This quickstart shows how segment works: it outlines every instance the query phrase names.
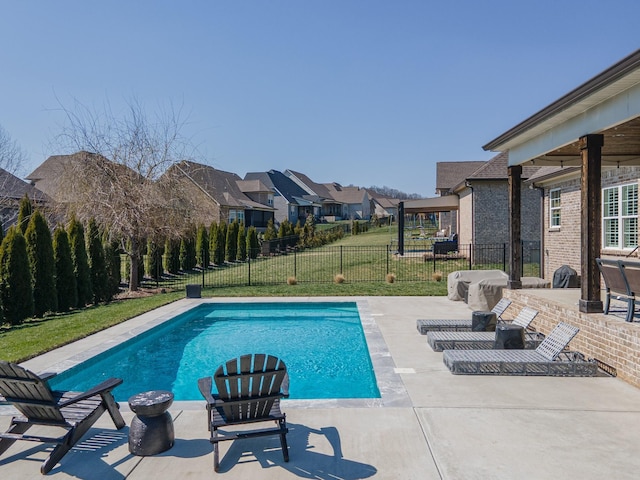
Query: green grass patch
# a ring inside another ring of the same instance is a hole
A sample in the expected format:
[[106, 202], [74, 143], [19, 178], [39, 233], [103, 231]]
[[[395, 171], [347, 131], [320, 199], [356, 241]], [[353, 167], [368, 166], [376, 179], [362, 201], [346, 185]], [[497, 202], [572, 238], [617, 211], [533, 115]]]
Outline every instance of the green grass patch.
[[19, 325], [0, 327], [0, 358], [7, 361], [20, 362], [67, 344], [156, 308], [184, 297], [184, 292], [174, 292], [146, 297], [114, 301], [108, 304], [94, 306], [81, 310], [64, 314], [53, 315], [38, 319], [30, 319]]

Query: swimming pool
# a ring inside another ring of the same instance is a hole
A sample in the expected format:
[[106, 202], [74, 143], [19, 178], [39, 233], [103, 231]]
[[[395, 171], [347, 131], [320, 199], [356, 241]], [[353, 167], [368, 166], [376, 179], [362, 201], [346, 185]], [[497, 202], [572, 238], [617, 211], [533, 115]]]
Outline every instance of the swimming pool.
[[61, 389], [84, 390], [111, 376], [123, 378], [125, 382], [114, 391], [117, 400], [125, 401], [132, 395], [146, 390], [163, 389], [173, 391], [176, 400], [202, 400], [197, 388], [197, 379], [212, 374], [219, 365], [229, 359], [247, 353], [268, 353], [282, 358], [287, 365], [291, 380], [290, 391], [292, 399], [365, 398], [379, 398], [380, 396], [356, 302], [270, 302], [266, 303], [204, 303], [148, 331], [63, 372], [50, 381], [53, 388]]

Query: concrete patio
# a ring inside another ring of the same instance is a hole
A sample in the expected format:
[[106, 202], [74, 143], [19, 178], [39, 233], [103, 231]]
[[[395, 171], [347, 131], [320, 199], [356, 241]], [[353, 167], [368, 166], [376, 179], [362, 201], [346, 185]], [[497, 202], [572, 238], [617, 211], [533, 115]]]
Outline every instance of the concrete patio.
[[[277, 437], [238, 441], [222, 446], [221, 473], [213, 473], [211, 445], [208, 440], [204, 402], [175, 402], [170, 411], [174, 419], [176, 442], [172, 449], [153, 457], [136, 457], [128, 453], [127, 427], [117, 432], [105, 414], [77, 447], [47, 476], [56, 479], [207, 479], [217, 477], [231, 479], [285, 479], [292, 478], [337, 479], [538, 479], [561, 478], [600, 479], [636, 479], [640, 470], [640, 457], [636, 451], [640, 441], [640, 390], [616, 378], [484, 377], [451, 375], [442, 362], [442, 354], [433, 352], [416, 329], [417, 318], [454, 318], [470, 316], [470, 311], [463, 302], [452, 302], [444, 297], [359, 297], [378, 326], [401, 382], [391, 401], [373, 402], [371, 407], [359, 402], [323, 402], [283, 401], [289, 427], [290, 462], [284, 464]], [[27, 367], [39, 373], [84, 351], [90, 351], [127, 332], [135, 333], [140, 324], [185, 308], [190, 300], [186, 299], [25, 363]], [[49, 448], [38, 443], [18, 442], [0, 457], [0, 478], [15, 480], [42, 478], [38, 469]], [[0, 406], [0, 428], [5, 430], [10, 420], [10, 408]], [[129, 424], [133, 414], [122, 404], [123, 415]], [[348, 300], [343, 297], [328, 300]]]

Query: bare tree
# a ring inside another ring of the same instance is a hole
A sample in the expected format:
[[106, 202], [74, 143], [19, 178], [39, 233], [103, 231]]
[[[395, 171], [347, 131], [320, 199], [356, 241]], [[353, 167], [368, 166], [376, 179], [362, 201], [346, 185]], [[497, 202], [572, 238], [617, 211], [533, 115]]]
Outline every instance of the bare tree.
[[11, 173], [15, 173], [18, 168], [26, 162], [26, 154], [19, 146], [15, 140], [13, 140], [6, 130], [0, 125], [0, 168], [1, 168]]
[[66, 193], [62, 201], [79, 219], [86, 220], [94, 216], [112, 238], [117, 238], [130, 259], [129, 290], [137, 290], [139, 284], [138, 267], [146, 240], [151, 239], [160, 242], [179, 235], [192, 223], [193, 205], [174, 184], [172, 178], [163, 174], [172, 163], [187, 158], [191, 146], [180, 133], [183, 126], [179, 113], [171, 110], [150, 118], [139, 102], [131, 102], [123, 116], [117, 117], [108, 107], [97, 113], [77, 103], [72, 110], [62, 107], [67, 120], [59, 139], [66, 146], [78, 152], [68, 158], [60, 178], [60, 190]]

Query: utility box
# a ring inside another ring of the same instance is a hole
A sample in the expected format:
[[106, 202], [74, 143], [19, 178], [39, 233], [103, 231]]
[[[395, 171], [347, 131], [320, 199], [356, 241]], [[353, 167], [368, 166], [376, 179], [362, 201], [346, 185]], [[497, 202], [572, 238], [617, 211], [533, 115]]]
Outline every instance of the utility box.
[[189, 298], [201, 298], [201, 285], [197, 284], [187, 284], [186, 287], [186, 297]]

